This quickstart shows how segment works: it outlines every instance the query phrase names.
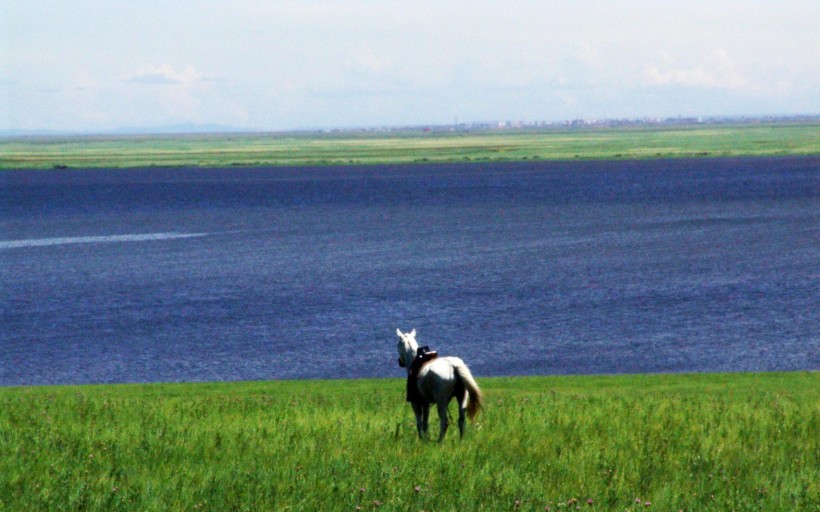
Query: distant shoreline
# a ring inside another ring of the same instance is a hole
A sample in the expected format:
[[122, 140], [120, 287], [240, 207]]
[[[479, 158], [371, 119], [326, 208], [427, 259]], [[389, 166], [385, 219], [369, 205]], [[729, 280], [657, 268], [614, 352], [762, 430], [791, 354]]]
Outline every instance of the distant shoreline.
[[318, 132], [271, 134], [246, 133], [166, 135], [37, 136], [0, 138], [0, 169], [144, 168], [149, 167], [275, 167], [495, 162], [599, 160], [632, 160], [686, 158], [799, 156], [820, 155], [820, 122], [773, 122], [765, 123], [596, 127], [528, 128], [519, 130], [385, 131]]

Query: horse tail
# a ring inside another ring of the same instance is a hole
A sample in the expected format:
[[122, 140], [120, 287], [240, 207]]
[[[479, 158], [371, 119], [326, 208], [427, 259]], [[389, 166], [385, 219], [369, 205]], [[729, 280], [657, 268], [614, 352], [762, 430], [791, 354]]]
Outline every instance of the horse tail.
[[471, 422], [475, 417], [483, 408], [483, 394], [464, 361], [459, 360], [453, 364], [458, 376], [461, 380], [468, 394], [467, 415]]

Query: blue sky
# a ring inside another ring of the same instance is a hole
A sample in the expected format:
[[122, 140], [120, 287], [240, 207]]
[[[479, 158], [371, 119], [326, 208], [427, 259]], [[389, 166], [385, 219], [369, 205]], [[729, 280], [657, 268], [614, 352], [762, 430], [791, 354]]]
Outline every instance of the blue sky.
[[440, 124], [492, 120], [552, 121], [579, 118], [805, 114], [820, 114], [820, 1], [707, 1], [406, 1], [375, 0], [215, 1], [4, 0], [0, 2], [0, 130], [39, 130], [102, 131], [125, 127], [152, 127], [186, 123], [213, 124], [270, 130]]

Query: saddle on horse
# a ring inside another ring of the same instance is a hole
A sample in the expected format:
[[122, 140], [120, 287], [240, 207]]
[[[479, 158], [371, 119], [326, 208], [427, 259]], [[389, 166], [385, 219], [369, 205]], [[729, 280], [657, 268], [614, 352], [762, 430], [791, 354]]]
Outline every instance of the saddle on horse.
[[429, 346], [421, 346], [418, 350], [415, 358], [412, 363], [408, 374], [407, 387], [407, 402], [415, 402], [421, 399], [417, 384], [419, 372], [424, 365], [437, 357], [437, 352], [429, 349]]

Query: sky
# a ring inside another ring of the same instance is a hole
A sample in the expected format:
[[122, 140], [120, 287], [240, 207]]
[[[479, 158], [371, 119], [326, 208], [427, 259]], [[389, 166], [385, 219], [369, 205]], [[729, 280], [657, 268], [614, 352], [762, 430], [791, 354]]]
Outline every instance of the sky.
[[433, 125], [504, 120], [531, 122], [615, 118], [820, 114], [820, 2], [816, 0], [668, 1], [385, 0], [213, 1], [121, 0], [0, 0], [0, 130], [30, 132], [42, 130], [93, 132], [185, 124], [216, 125], [259, 130], [284, 130]]

